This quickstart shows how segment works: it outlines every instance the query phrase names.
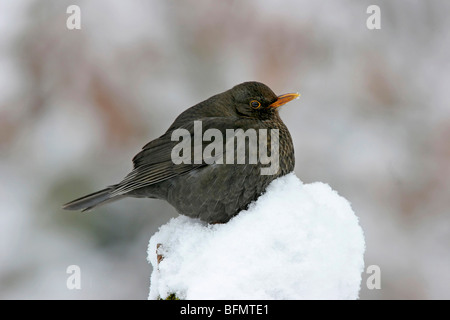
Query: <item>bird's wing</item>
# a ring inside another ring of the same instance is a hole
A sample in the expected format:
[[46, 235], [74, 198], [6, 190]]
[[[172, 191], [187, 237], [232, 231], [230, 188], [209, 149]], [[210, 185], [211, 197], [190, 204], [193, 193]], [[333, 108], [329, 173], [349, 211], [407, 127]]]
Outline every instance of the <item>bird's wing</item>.
[[[202, 147], [200, 150], [191, 146], [191, 159], [190, 163], [174, 164], [171, 157], [173, 148], [180, 143], [180, 140], [172, 141], [172, 135], [173, 131], [168, 132], [144, 146], [143, 150], [133, 158], [134, 168], [116, 187], [113, 193], [118, 195], [125, 194], [134, 190], [152, 185], [191, 171], [206, 166], [215, 159], [224, 157], [227, 143], [226, 138], [226, 129], [233, 129], [240, 128], [241, 124], [241, 120], [236, 118], [217, 118], [213, 117], [209, 118], [200, 119], [202, 127], [202, 137], [204, 131], [208, 129], [217, 129], [222, 133], [223, 139], [223, 144], [222, 153], [216, 153], [213, 158], [203, 159], [202, 163], [194, 164], [196, 153], [201, 152], [200, 158], [203, 154], [203, 148], [212, 142], [202, 140]], [[194, 141], [194, 123], [189, 121], [178, 129], [185, 129], [192, 142]]]

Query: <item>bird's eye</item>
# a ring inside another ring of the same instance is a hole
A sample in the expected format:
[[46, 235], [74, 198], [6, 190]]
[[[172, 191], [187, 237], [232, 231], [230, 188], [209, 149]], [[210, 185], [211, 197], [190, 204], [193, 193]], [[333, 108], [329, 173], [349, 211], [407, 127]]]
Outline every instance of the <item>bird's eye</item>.
[[259, 109], [261, 106], [260, 102], [256, 100], [252, 100], [250, 103], [250, 106], [254, 109]]

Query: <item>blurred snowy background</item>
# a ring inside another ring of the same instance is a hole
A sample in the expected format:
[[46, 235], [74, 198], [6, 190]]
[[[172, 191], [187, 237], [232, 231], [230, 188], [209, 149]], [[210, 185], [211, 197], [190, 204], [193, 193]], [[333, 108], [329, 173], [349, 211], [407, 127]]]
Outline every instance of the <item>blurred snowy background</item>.
[[[160, 135], [180, 112], [198, 102], [243, 81], [256, 80], [268, 84], [277, 94], [299, 91], [303, 97], [280, 111], [292, 134], [296, 150], [296, 175], [306, 183], [321, 181], [327, 183], [352, 203], [366, 237], [366, 266], [376, 264], [382, 269], [381, 290], [368, 290], [365, 284], [368, 274], [363, 274], [361, 299], [389, 299], [450, 298], [450, 34], [450, 1], [260, 1], [134, 1], [102, 0], [92, 1], [0, 0], [0, 299], [147, 299], [151, 269], [145, 258], [148, 240], [160, 226], [176, 215], [174, 209], [161, 200], [127, 199], [86, 214], [60, 210], [63, 203], [118, 181], [130, 171], [132, 158], [144, 144]], [[381, 6], [381, 30], [368, 31], [366, 9], [371, 3]], [[67, 8], [71, 3], [81, 6], [81, 30], [66, 29]], [[81, 290], [68, 290], [66, 268], [74, 264], [81, 267]]]

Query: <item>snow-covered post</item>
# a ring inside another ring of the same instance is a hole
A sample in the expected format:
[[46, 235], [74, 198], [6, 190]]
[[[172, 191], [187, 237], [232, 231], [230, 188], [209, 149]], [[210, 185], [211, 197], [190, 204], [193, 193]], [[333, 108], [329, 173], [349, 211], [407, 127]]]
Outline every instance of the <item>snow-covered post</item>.
[[245, 211], [240, 213], [226, 224], [209, 225], [198, 220], [182, 216], [172, 219], [151, 237], [148, 249], [148, 258], [153, 266], [150, 287], [149, 299], [176, 297], [180, 299], [358, 299], [364, 262], [363, 258], [365, 247], [363, 232], [348, 201], [339, 195], [325, 183], [304, 184], [292, 173], [272, 182], [265, 193]]

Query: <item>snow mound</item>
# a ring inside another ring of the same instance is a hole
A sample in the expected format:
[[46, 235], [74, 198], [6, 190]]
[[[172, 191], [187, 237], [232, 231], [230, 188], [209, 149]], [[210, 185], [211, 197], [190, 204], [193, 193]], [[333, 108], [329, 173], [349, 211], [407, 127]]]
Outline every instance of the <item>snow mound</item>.
[[[324, 183], [304, 184], [292, 173], [272, 181], [263, 195], [246, 210], [242, 212], [225, 224], [210, 225], [196, 219], [180, 216], [168, 222], [149, 240], [148, 259], [153, 266], [150, 288], [149, 299], [165, 298], [174, 293], [179, 299], [357, 299], [360, 290], [361, 276], [364, 266], [363, 256], [365, 248], [363, 232], [348, 201]], [[158, 253], [164, 258], [158, 263], [156, 251], [159, 243]]]

